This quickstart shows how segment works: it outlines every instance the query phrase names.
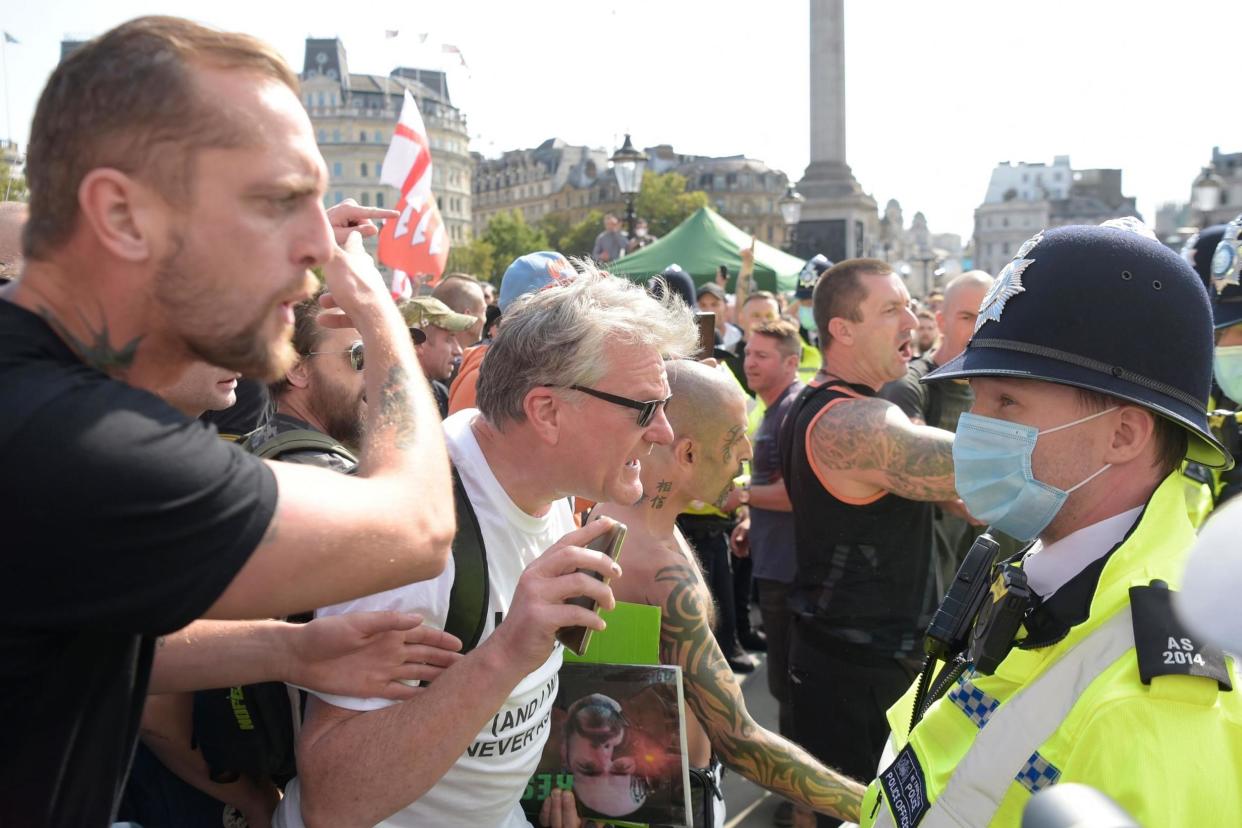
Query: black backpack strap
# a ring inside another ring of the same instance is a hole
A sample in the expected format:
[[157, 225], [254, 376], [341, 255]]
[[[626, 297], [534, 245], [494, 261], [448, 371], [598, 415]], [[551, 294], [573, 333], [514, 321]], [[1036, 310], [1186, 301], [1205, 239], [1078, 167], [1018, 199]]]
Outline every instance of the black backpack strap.
[[452, 474], [456, 516], [456, 531], [452, 545], [454, 576], [444, 630], [461, 640], [463, 655], [477, 646], [486, 623], [490, 594], [489, 574], [484, 543], [477, 517], [466, 493], [459, 474], [454, 467]]
[[356, 456], [341, 444], [328, 435], [311, 429], [296, 429], [280, 433], [259, 445], [248, 447], [252, 454], [264, 459], [277, 459], [285, 453], [297, 451], [322, 451], [338, 455], [353, 463], [358, 463]]

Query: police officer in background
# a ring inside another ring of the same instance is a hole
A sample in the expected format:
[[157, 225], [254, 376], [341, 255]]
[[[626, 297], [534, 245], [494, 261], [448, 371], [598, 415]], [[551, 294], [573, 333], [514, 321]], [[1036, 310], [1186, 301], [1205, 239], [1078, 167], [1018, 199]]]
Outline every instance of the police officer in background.
[[1113, 798], [1143, 825], [1186, 826], [1234, 823], [1242, 812], [1242, 708], [1234, 663], [1182, 627], [1170, 608], [1194, 534], [1187, 516], [1179, 468], [1185, 457], [1211, 468], [1229, 468], [1233, 460], [1207, 425], [1213, 344], [1211, 304], [1200, 280], [1177, 254], [1124, 228], [1073, 226], [1043, 231], [1023, 245], [984, 300], [975, 335], [962, 355], [929, 376], [928, 380], [970, 379], [976, 402], [959, 423], [953, 448], [956, 487], [972, 514], [1015, 538], [1034, 541], [1018, 555], [982, 570], [981, 604], [963, 654], [950, 661], [934, 682], [919, 681], [887, 714], [893, 734], [862, 808], [863, 826], [1017, 825], [1030, 795], [1059, 782], [1084, 782]]
[[[1239, 419], [1239, 401], [1242, 397], [1242, 287], [1239, 283], [1239, 272], [1242, 267], [1242, 214], [1227, 225], [1219, 225], [1205, 230], [1188, 243], [1190, 257], [1206, 286], [1212, 299], [1216, 339], [1213, 394], [1209, 404], [1209, 422], [1214, 432], [1230, 452], [1236, 456], [1242, 451], [1242, 423]], [[1211, 478], [1211, 507], [1217, 507], [1242, 491], [1242, 467], [1235, 466], [1231, 471], [1214, 473]]]

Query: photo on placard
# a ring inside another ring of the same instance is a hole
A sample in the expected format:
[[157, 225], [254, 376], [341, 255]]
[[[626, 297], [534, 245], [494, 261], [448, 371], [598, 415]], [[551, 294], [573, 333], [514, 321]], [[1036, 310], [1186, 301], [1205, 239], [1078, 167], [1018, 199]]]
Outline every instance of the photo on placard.
[[527, 814], [537, 814], [544, 800], [557, 788], [572, 790], [583, 818], [644, 824], [686, 825], [690, 807], [683, 690], [680, 667], [565, 663], [560, 673], [558, 694], [552, 709], [550, 735], [538, 768], [522, 798]]

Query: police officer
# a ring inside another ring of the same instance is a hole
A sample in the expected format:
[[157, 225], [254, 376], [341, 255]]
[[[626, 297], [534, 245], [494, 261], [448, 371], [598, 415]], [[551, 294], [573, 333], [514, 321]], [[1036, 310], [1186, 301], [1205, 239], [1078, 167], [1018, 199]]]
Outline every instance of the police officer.
[[[1213, 396], [1210, 402], [1210, 424], [1228, 450], [1236, 456], [1242, 449], [1242, 422], [1238, 404], [1242, 397], [1242, 287], [1239, 280], [1242, 263], [1242, 214], [1226, 225], [1218, 226], [1215, 234], [1201, 233], [1200, 246], [1207, 246], [1212, 253], [1209, 266], [1209, 293], [1213, 300], [1214, 324], [1216, 335]], [[1213, 504], [1218, 506], [1242, 491], [1242, 466], [1214, 475]], [[1197, 269], [1201, 268], [1199, 251], [1195, 250]]]
[[1075, 226], [1047, 230], [1025, 242], [984, 299], [973, 339], [963, 354], [929, 376], [929, 380], [969, 378], [976, 402], [959, 424], [953, 449], [957, 490], [972, 514], [1017, 539], [1034, 541], [1019, 554], [989, 569], [967, 648], [931, 681], [920, 681], [889, 711], [890, 741], [862, 808], [864, 826], [1015, 825], [1032, 794], [1059, 782], [1084, 782], [1113, 798], [1143, 825], [1182, 826], [1236, 823], [1242, 813], [1242, 707], [1234, 663], [1181, 626], [1170, 603], [1195, 534], [1186, 513], [1179, 468], [1185, 456], [1210, 468], [1228, 468], [1233, 461], [1206, 423], [1213, 349], [1211, 305], [1202, 284], [1179, 255], [1124, 228]]

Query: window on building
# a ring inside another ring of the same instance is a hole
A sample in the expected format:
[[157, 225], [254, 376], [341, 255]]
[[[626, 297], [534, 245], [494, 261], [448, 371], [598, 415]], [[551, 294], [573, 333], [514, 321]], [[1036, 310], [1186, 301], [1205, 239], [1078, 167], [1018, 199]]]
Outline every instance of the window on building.
[[382, 178], [382, 162], [376, 162], [375, 167], [375, 174], [377, 178]]
[[334, 191], [334, 204], [340, 204], [344, 199], [343, 195], [341, 191]]
[[1003, 217], [1002, 220], [1002, 227], [1008, 228], [1007, 227], [1009, 226], [1009, 222], [1008, 217]]
[[364, 130], [359, 132], [359, 141], [363, 143], [367, 142], [367, 134]]
[[318, 141], [320, 144], [327, 143], [327, 131], [324, 129], [320, 129], [318, 132]]
[[368, 177], [368, 162], [360, 162], [360, 175], [363, 179]]
[[384, 208], [385, 206], [384, 192], [377, 192], [375, 196], [375, 206], [379, 208]]
[[319, 92], [317, 96], [317, 104], [321, 107], [325, 105], [325, 98], [323, 92]]
[[338, 177], [343, 175], [343, 166], [341, 162], [333, 162], [333, 176]]
[[374, 130], [374, 141], [377, 143], [383, 143], [382, 134], [380, 130]]
[[339, 129], [333, 129], [333, 137], [332, 139], [334, 143], [341, 143], [341, 133]]

